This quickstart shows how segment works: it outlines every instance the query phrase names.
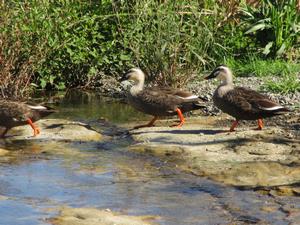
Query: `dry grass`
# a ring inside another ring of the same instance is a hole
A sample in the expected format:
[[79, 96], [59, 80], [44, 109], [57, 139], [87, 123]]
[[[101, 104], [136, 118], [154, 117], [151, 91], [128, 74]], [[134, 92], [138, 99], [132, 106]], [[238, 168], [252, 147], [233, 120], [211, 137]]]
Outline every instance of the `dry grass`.
[[33, 73], [31, 65], [31, 59], [23, 59], [21, 49], [22, 49], [22, 45], [20, 40], [18, 40], [13, 43], [11, 43], [6, 35], [2, 34], [0, 36], [0, 77], [1, 75], [0, 84], [0, 98], [9, 98], [13, 99], [22, 98], [26, 97], [29, 93], [29, 87], [31, 79]]

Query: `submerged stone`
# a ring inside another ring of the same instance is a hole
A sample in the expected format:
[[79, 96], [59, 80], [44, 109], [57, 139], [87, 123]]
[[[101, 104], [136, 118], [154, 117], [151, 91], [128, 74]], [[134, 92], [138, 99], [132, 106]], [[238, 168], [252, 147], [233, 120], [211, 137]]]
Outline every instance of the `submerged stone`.
[[59, 216], [50, 220], [51, 223], [55, 225], [148, 225], [155, 224], [148, 221], [156, 218], [153, 216], [131, 216], [118, 214], [109, 210], [104, 210], [93, 208], [63, 208], [61, 211]]
[[81, 141], [100, 141], [102, 137], [101, 133], [98, 132], [87, 124], [79, 122], [72, 121], [64, 119], [44, 119], [34, 123], [39, 127], [41, 132], [38, 136], [34, 137], [32, 135], [32, 128], [28, 125], [21, 126], [13, 128], [7, 135], [8, 137], [5, 139], [19, 140], [24, 139], [41, 140], [45, 139], [46, 140], [58, 140]]

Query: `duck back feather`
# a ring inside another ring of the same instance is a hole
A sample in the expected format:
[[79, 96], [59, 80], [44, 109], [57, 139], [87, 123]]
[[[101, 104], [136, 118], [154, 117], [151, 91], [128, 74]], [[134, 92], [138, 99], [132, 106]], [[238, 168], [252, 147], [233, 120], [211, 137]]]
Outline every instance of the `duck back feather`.
[[130, 104], [140, 111], [155, 116], [164, 116], [175, 115], [177, 114], [176, 109], [178, 108], [185, 112], [198, 109], [205, 107], [203, 102], [201, 101], [199, 97], [189, 92], [177, 89], [166, 87], [154, 87], [152, 88], [148, 88], [141, 91], [134, 96], [129, 94], [128, 99]]
[[241, 87], [236, 87], [229, 91], [221, 97], [215, 92], [213, 98], [215, 105], [219, 108], [224, 112], [234, 117], [239, 120], [252, 120], [270, 117], [289, 111], [288, 109], [276, 103], [271, 100], [265, 95], [259, 93], [253, 90]]

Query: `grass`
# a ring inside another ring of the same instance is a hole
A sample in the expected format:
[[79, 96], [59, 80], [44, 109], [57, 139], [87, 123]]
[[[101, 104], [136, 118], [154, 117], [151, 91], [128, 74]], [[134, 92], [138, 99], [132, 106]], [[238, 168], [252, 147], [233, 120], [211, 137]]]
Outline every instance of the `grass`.
[[[265, 78], [265, 83], [260, 87], [264, 90], [270, 91], [276, 93], [280, 93], [284, 94], [293, 93], [300, 91], [300, 79], [299, 81], [300, 73], [300, 64], [298, 63], [281, 60], [277, 59], [272, 60], [270, 59], [266, 60], [260, 59], [252, 56], [247, 59], [242, 60], [238, 60], [231, 58], [225, 59], [225, 64], [229, 67], [234, 71], [234, 75], [238, 77], [250, 77], [252, 76]], [[274, 79], [270, 79], [273, 77], [277, 77], [280, 79]]]
[[234, 71], [236, 76], [246, 77], [253, 76], [261, 77], [274, 76], [292, 76], [300, 72], [300, 64], [277, 59], [278, 60], [272, 60], [268, 59], [268, 60], [259, 59], [255, 57], [249, 57], [248, 59], [242, 60], [238, 60], [230, 58], [225, 60], [225, 64], [230, 67]]
[[280, 80], [275, 82], [273, 81], [266, 81], [264, 85], [261, 87], [264, 89], [277, 93], [285, 94], [299, 92], [300, 90], [300, 82], [299, 77], [295, 74], [291, 76], [284, 75]]

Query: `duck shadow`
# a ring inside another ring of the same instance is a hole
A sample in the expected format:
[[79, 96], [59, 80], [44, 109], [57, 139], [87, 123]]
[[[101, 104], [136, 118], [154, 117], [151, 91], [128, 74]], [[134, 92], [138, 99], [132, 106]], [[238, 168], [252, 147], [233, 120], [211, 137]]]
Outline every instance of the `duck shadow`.
[[266, 137], [262, 136], [259, 132], [256, 134], [246, 137], [239, 137], [235, 135], [234, 136], [235, 132], [230, 132], [227, 130], [205, 129], [195, 130], [185, 130], [178, 129], [174, 130], [162, 130], [154, 131], [156, 130], [134, 132], [134, 135], [146, 134], [157, 133], [166, 134], [183, 135], [190, 134], [199, 135], [200, 137], [205, 135], [209, 136], [213, 135], [222, 134], [227, 138], [222, 138], [218, 135], [215, 140], [205, 140], [205, 138], [199, 141], [195, 140], [195, 141], [187, 139], [185, 142], [183, 137], [178, 136], [178, 140], [171, 139], [167, 136], [156, 137], [150, 140], [153, 143], [171, 144], [178, 145], [199, 146], [210, 145], [223, 144], [228, 147], [232, 149], [238, 146], [246, 145], [248, 143], [253, 142], [270, 143], [288, 145], [295, 144], [299, 144], [300, 142], [299, 140], [295, 140], [282, 137]]
[[[214, 135], [222, 133], [229, 133], [228, 131], [222, 130], [215, 130], [207, 129], [195, 130], [177, 129], [175, 130], [170, 130], [148, 131], [144, 131], [134, 132], [135, 135], [150, 133], [160, 133], [179, 134], [177, 135], [184, 134], [189, 134], [210, 135]], [[128, 131], [138, 130], [136, 129], [132, 129]]]
[[238, 145], [244, 145], [248, 142], [254, 141], [252, 140], [254, 139], [247, 138], [243, 138], [235, 139], [235, 138], [223, 140], [202, 141], [194, 142], [186, 142], [182, 143], [181, 141], [177, 141], [169, 140], [168, 137], [158, 137], [160, 138], [155, 138], [151, 140], [151, 143], [158, 143], [172, 145], [176, 145], [195, 146], [200, 146], [213, 145], [224, 144], [229, 147], [235, 146]]

